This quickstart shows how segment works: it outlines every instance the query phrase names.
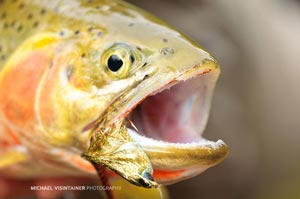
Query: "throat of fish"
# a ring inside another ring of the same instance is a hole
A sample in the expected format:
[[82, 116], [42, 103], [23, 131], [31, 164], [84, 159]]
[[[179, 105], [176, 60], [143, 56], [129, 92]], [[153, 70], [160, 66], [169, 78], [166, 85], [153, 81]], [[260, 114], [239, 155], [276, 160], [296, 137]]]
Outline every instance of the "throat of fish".
[[119, 121], [106, 128], [102, 128], [99, 124], [93, 129], [93, 135], [91, 139], [90, 147], [81, 156], [86, 159], [92, 163], [96, 169], [98, 173], [100, 178], [104, 183], [109, 183], [105, 176], [107, 175], [102, 173], [107, 171], [102, 170], [103, 166], [115, 172], [128, 181], [133, 184], [147, 188], [157, 187], [158, 185], [153, 179], [153, 169], [150, 160], [139, 144], [132, 139], [129, 135], [128, 130], [124, 121]]

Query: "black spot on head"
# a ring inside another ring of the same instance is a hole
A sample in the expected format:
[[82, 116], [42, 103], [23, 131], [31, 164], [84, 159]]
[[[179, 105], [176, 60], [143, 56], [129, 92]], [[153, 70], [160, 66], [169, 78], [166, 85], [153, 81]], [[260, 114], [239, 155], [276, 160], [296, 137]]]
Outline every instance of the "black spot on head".
[[141, 51], [142, 50], [140, 46], [136, 46], [137, 50]]
[[101, 37], [102, 36], [102, 32], [100, 30], [97, 34], [98, 37]]
[[33, 23], [33, 27], [38, 27], [39, 23], [40, 22], [36, 21]]
[[27, 19], [30, 20], [33, 18], [33, 14], [29, 13], [31, 14], [28, 14]]
[[144, 67], [147, 65], [147, 62], [146, 62], [141, 66]]
[[42, 15], [46, 13], [46, 10], [45, 9], [41, 9], [40, 12], [41, 16]]
[[166, 43], [168, 42], [168, 39], [164, 38], [163, 37], [163, 42]]
[[18, 32], [20, 32], [23, 28], [22, 24], [21, 26], [20, 24], [17, 29]]
[[1, 19], [5, 19], [7, 15], [6, 12], [5, 12], [1, 14]]
[[82, 53], [81, 56], [83, 58], [86, 56], [85, 53]]
[[150, 75], [145, 75], [143, 79], [144, 80], [150, 77], [148, 76]]
[[6, 21], [3, 25], [4, 30], [5, 29], [8, 28], [9, 25]]
[[77, 30], [73, 33], [76, 35], [80, 34], [80, 32], [81, 31]]
[[23, 9], [25, 6], [25, 4], [21, 3], [18, 7], [19, 9]]
[[60, 31], [59, 34], [60, 36], [64, 36], [64, 31]]

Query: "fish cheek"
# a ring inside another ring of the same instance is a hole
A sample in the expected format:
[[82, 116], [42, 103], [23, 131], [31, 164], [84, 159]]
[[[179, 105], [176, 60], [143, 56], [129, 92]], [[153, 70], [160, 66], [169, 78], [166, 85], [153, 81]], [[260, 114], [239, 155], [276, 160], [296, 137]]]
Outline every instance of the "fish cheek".
[[105, 78], [103, 78], [103, 75], [96, 64], [85, 61], [79, 60], [77, 60], [71, 64], [68, 64], [65, 69], [65, 76], [69, 83], [69, 84], [78, 89], [81, 90], [89, 92], [92, 88], [92, 87], [96, 87], [99, 88], [106, 84]]
[[39, 83], [49, 62], [49, 58], [41, 51], [36, 51], [28, 54], [23, 58], [15, 63], [6, 67], [5, 75], [0, 79], [0, 94], [7, 97], [2, 99], [0, 106], [4, 112], [7, 118], [13, 123], [21, 126], [25, 123], [29, 123], [34, 121], [34, 103], [36, 91]]

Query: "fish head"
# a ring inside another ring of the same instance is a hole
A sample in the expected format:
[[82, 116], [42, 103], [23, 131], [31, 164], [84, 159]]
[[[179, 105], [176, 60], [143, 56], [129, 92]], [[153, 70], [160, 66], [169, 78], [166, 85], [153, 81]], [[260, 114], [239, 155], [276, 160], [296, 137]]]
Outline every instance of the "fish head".
[[[106, 87], [113, 91], [117, 91], [110, 103], [97, 119], [104, 126], [110, 126], [117, 122], [125, 119], [129, 121], [127, 127], [129, 133], [133, 140], [140, 144], [150, 159], [154, 170], [154, 179], [161, 183], [169, 184], [192, 177], [217, 164], [224, 160], [228, 153], [228, 147], [223, 141], [219, 140], [215, 142], [207, 140], [202, 136], [208, 118], [212, 95], [218, 77], [220, 73], [220, 68], [216, 60], [207, 52], [193, 41], [163, 22], [149, 14], [134, 8], [130, 7], [122, 13], [107, 13], [106, 28], [102, 35], [105, 40], [100, 54], [101, 66], [103, 70], [111, 79]], [[101, 92], [110, 92], [106, 89], [100, 88]]]
[[[47, 128], [47, 135], [51, 138], [51, 142], [57, 145], [72, 146], [82, 151], [87, 150], [93, 133], [92, 129], [101, 122], [102, 128], [109, 127], [122, 120], [128, 120], [127, 129], [132, 139], [140, 145], [150, 159], [154, 170], [154, 179], [161, 183], [172, 183], [194, 176], [224, 160], [228, 153], [227, 145], [222, 141], [209, 141], [202, 137], [203, 132], [208, 118], [212, 94], [220, 71], [219, 65], [213, 57], [194, 42], [164, 22], [141, 10], [124, 2], [116, 1], [99, 6], [107, 6], [100, 11], [85, 4], [86, 14], [80, 18], [79, 26], [66, 28], [62, 41], [58, 46], [52, 62], [53, 70], [43, 80], [41, 88], [51, 88], [51, 92], [45, 89], [39, 93], [40, 101], [37, 106], [42, 110], [40, 120]], [[46, 111], [50, 107], [55, 112], [54, 117]], [[75, 12], [66, 12], [66, 16], [72, 15], [80, 14]], [[76, 28], [80, 29], [80, 34], [73, 34]], [[80, 26], [82, 21], [86, 24], [93, 24], [88, 26]], [[71, 5], [69, 9], [76, 10], [72, 7], [77, 5]], [[55, 87], [53, 90], [53, 82], [55, 78]], [[49, 103], [44, 103], [49, 99]]]

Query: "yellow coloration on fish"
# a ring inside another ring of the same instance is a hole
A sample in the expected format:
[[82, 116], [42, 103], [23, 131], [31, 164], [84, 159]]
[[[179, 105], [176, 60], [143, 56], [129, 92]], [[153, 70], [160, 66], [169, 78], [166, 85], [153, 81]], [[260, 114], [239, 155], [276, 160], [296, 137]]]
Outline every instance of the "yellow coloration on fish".
[[[85, 176], [94, 178], [102, 165], [112, 170], [107, 173], [108, 177], [114, 178], [113, 170], [134, 184], [146, 187], [156, 187], [157, 183], [169, 184], [192, 177], [219, 163], [227, 156], [228, 148], [223, 141], [209, 141], [201, 137], [206, 124], [213, 90], [220, 71], [219, 66], [214, 58], [191, 40], [154, 16], [128, 3], [116, 0], [0, 0], [0, 7], [0, 175], [12, 178], [34, 178], [58, 176]], [[155, 193], [158, 189], [151, 189], [146, 193]]]
[[12, 164], [15, 164], [19, 162], [22, 162], [27, 159], [26, 153], [25, 155], [23, 152], [16, 150], [14, 151], [9, 151], [9, 152], [2, 155], [0, 161], [1, 159], [0, 164], [0, 168], [3, 168], [8, 166]]
[[98, 132], [94, 132], [89, 149], [84, 153], [83, 152], [83, 157], [92, 162], [96, 164], [100, 164], [114, 171], [127, 180], [133, 184], [149, 188], [158, 186], [156, 182], [154, 182], [152, 178], [153, 172], [150, 161], [145, 153], [142, 149], [137, 143], [132, 140], [127, 131], [127, 127], [123, 121], [120, 121], [110, 127], [106, 129], [96, 129]]
[[161, 186], [155, 189], [147, 189], [145, 190], [144, 188], [132, 185], [122, 179], [117, 179], [112, 181], [112, 186], [117, 187], [125, 187], [122, 189], [116, 189], [114, 193], [116, 197], [116, 198], [129, 199], [140, 199], [141, 197], [144, 199], [156, 199], [160, 198], [167, 199], [169, 198], [168, 193], [165, 187]]

